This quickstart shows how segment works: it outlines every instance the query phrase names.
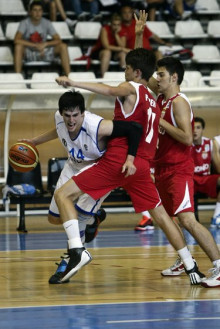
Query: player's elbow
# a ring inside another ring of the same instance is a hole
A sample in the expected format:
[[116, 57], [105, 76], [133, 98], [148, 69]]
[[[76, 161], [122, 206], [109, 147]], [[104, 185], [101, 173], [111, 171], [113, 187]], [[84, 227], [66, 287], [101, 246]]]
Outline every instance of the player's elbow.
[[184, 140], [184, 144], [188, 146], [191, 146], [193, 142], [193, 138], [190, 134], [190, 136], [186, 136]]

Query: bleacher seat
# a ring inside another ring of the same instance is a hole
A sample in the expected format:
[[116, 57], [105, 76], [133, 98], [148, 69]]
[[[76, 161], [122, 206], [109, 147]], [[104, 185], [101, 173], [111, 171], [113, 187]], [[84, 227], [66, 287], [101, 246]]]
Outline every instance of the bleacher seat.
[[95, 74], [96, 73], [88, 71], [90, 72], [73, 72], [69, 73], [68, 77], [73, 80], [80, 80], [82, 81], [95, 80], [96, 78]]
[[219, 4], [217, 0], [197, 0], [195, 6], [196, 13], [201, 14], [218, 14], [220, 13], [220, 9]]
[[1, 46], [0, 49], [0, 66], [12, 66], [13, 64], [13, 55], [10, 47], [6, 46]]
[[[31, 88], [34, 89], [53, 89], [62, 88], [62, 86], [59, 86], [55, 81], [55, 79], [59, 76], [58, 73], [54, 72], [36, 72], [32, 74], [32, 78], [30, 78], [34, 81], [31, 84]], [[42, 81], [40, 82], [42, 83], [33, 83], [36, 82], [38, 81]], [[45, 81], [45, 82], [41, 82], [43, 81]], [[47, 82], [50, 81], [52, 82]]]
[[81, 65], [85, 66], [87, 65], [87, 61], [86, 59], [84, 60], [76, 60], [74, 59], [79, 58], [83, 56], [83, 54], [81, 48], [78, 46], [70, 46], [69, 45], [68, 50], [70, 61], [70, 65]]
[[172, 33], [171, 32], [169, 27], [167, 23], [168, 22], [163, 21], [159, 22], [160, 21], [150, 21], [146, 23], [147, 27], [155, 34], [159, 36], [159, 37], [163, 39], [167, 39], [174, 38], [174, 34]]
[[195, 38], [196, 39], [207, 38], [207, 34], [205, 33], [201, 24], [199, 20], [191, 20], [187, 21], [177, 21], [175, 24], [174, 32], [176, 37], [182, 39], [191, 39]]
[[210, 78], [209, 82], [210, 86], [216, 87], [220, 87], [220, 70], [212, 70], [210, 74]]
[[220, 38], [220, 21], [218, 20], [213, 20], [208, 22], [207, 31], [209, 37], [214, 38]]
[[74, 33], [75, 38], [79, 40], [97, 40], [99, 36], [100, 31], [102, 26], [100, 22], [77, 22]]
[[[103, 79], [107, 80], [106, 83], [110, 85], [115, 86], [120, 85], [118, 84], [125, 81], [125, 73], [123, 72], [114, 72], [108, 71], [107, 73], [106, 71], [103, 77]], [[110, 80], [112, 81], [109, 81]]]
[[17, 16], [22, 15], [26, 16], [27, 15], [27, 11], [25, 10], [24, 5], [22, 1], [23, 0], [1, 0], [0, 3], [0, 15], [11, 16]]
[[[0, 84], [0, 88], [3, 89], [27, 89], [27, 87], [25, 83], [22, 83], [23, 80], [24, 82], [24, 78], [22, 74], [20, 73], [0, 73], [0, 81], [4, 83], [2, 83]], [[14, 82], [16, 83], [11, 83]]]
[[214, 45], [194, 45], [192, 49], [193, 55], [192, 61], [196, 63], [205, 64], [219, 64], [220, 62], [220, 53], [218, 47]]
[[6, 39], [11, 40], [11, 41], [14, 40], [15, 35], [18, 29], [19, 23], [20, 22], [8, 22], [6, 26], [6, 30], [5, 33]]
[[73, 35], [72, 35], [68, 26], [66, 22], [52, 22], [52, 24], [62, 40], [71, 40], [73, 39]]
[[188, 87], [192, 87], [190, 88], [205, 86], [205, 83], [200, 83], [202, 76], [201, 72], [197, 71], [185, 71], [184, 76], [183, 83], [182, 81], [181, 88]]

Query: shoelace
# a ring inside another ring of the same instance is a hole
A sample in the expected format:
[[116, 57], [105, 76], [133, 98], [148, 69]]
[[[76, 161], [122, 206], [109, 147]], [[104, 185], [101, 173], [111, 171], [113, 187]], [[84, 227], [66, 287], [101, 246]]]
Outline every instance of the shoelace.
[[62, 261], [62, 260], [66, 260], [66, 259], [70, 258], [70, 257], [68, 253], [64, 253], [64, 256], [60, 256], [61, 260], [62, 259], [60, 263], [56, 263], [58, 262], [54, 263], [59, 267]]
[[220, 268], [216, 267], [214, 267], [208, 270], [208, 272], [211, 273], [210, 277], [209, 278], [211, 279], [218, 275], [220, 272]]
[[175, 264], [170, 267], [170, 269], [173, 269], [181, 265], [182, 261], [180, 257], [179, 256], [176, 260]]

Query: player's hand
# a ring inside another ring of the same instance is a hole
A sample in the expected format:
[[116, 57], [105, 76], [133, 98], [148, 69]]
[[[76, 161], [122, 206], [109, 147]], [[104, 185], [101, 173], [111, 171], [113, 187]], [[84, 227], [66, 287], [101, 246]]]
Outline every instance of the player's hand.
[[136, 22], [135, 27], [135, 33], [138, 34], [142, 34], [144, 30], [145, 27], [148, 14], [144, 11], [146, 10], [140, 10], [139, 15], [139, 19], [135, 13], [134, 12], [134, 17]]
[[134, 175], [137, 169], [136, 168], [136, 167], [133, 162], [134, 162], [134, 157], [130, 155], [128, 155], [126, 160], [122, 168], [122, 173], [125, 173], [125, 177], [127, 177], [131, 175]]
[[24, 142], [25, 144], [25, 142], [35, 145], [35, 144], [34, 140], [30, 139], [18, 139], [17, 142]]
[[68, 77], [64, 76], [61, 76], [55, 79], [55, 80], [58, 84], [59, 85], [63, 86], [65, 88], [72, 86], [73, 86], [73, 81], [71, 81]]

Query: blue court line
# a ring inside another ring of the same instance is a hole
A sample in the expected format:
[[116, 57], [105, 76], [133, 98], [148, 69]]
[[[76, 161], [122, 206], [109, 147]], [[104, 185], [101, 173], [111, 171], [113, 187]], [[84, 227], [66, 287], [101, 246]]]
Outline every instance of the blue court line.
[[[160, 229], [156, 228], [153, 230], [142, 232], [136, 232], [132, 230], [108, 231], [100, 231], [97, 237], [90, 243], [86, 245], [88, 248], [123, 247], [135, 247], [158, 246], [158, 245], [162, 246], [169, 245], [169, 243], [166, 237]], [[65, 232], [60, 232], [44, 233], [40, 233], [32, 233], [24, 234], [26, 233], [8, 234], [0, 234], [0, 251], [13, 250], [33, 250], [56, 249], [66, 249], [66, 241], [67, 241]], [[212, 229], [211, 232], [216, 240], [217, 244], [220, 244], [220, 230]], [[194, 240], [189, 233], [185, 233], [186, 238], [188, 245], [193, 245], [197, 244]]]
[[54, 329], [110, 329], [195, 329], [220, 328], [220, 300], [206, 300], [202, 301], [198, 300], [196, 301], [182, 301], [154, 302], [132, 303], [103, 304], [56, 306], [36, 307], [4, 308], [0, 309], [0, 328], [9, 329], [37, 329], [41, 328]]

